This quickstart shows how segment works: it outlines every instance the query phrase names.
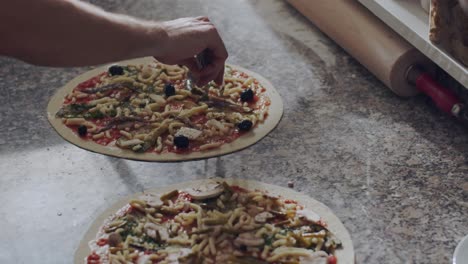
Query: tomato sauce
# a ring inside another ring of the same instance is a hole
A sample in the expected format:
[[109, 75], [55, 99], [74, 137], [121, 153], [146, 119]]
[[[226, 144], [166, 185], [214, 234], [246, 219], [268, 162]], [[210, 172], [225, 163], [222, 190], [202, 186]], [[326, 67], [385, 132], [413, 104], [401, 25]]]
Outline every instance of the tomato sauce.
[[192, 152], [199, 151], [200, 151], [200, 146], [206, 144], [219, 142], [223, 144], [229, 143], [233, 141], [241, 136], [248, 132], [241, 132], [236, 129], [232, 131], [232, 134], [224, 136], [225, 137], [213, 137], [211, 141], [201, 143], [197, 142], [190, 142], [189, 147], [185, 149], [179, 149], [174, 146], [167, 146], [167, 152], [170, 152], [180, 154], [188, 154]]
[[86, 258], [87, 264], [98, 264], [102, 263], [100, 261], [100, 256], [98, 255], [94, 252]]
[[[93, 139], [93, 134], [89, 133], [86, 134], [86, 136], [79, 136], [78, 131], [78, 125], [70, 125], [66, 126], [68, 127], [77, 135], [83, 139], [88, 140], [92, 140], [97, 143], [105, 146], [121, 137], [119, 130], [115, 129], [109, 129], [110, 138], [106, 137], [106, 135], [105, 135], [101, 138], [97, 139]], [[98, 129], [104, 127], [104, 121], [97, 119], [91, 119], [87, 121], [90, 121], [96, 124]]]
[[249, 191], [247, 190], [246, 189], [236, 185], [231, 185], [230, 188], [235, 192], [244, 193]]
[[240, 131], [236, 129], [237, 130], [234, 130], [232, 134], [223, 139], [222, 140], [223, 143], [229, 143], [240, 137], [240, 136], [244, 134], [244, 132], [240, 132]]
[[171, 216], [168, 216], [166, 215], [161, 218], [161, 222], [164, 223], [168, 221], [173, 219], [175, 217]]
[[170, 152], [180, 154], [188, 154], [194, 151], [198, 151], [199, 149], [199, 145], [195, 145], [192, 141], [188, 148], [184, 149], [177, 148], [174, 146], [167, 146], [167, 152]]
[[132, 213], [134, 210], [134, 209], [130, 204], [127, 209], [124, 211], [124, 215]]
[[92, 88], [96, 86], [101, 83], [101, 77], [108, 74], [106, 73], [108, 72], [104, 72], [92, 78], [77, 85], [76, 90], [80, 91], [88, 88]]
[[177, 199], [186, 201], [191, 202], [193, 201], [193, 199], [191, 195], [186, 192], [179, 192], [178, 198]]
[[110, 137], [111, 138], [109, 138], [105, 136], [99, 139], [95, 140], [96, 143], [107, 146], [110, 143], [116, 140], [121, 137], [121, 135], [119, 131], [115, 129], [110, 129], [109, 131]]
[[102, 238], [98, 240], [96, 244], [101, 247], [108, 244], [108, 239]]
[[326, 228], [327, 228], [328, 224], [327, 226], [327, 223], [326, 223], [321, 220], [320, 220], [315, 223], [319, 225], [320, 225]]
[[179, 111], [183, 109], [184, 105], [184, 103], [178, 102], [172, 102], [168, 105], [170, 106], [170, 111]]
[[328, 261], [327, 264], [337, 264], [337, 259], [334, 255], [330, 255], [327, 260]]
[[190, 121], [196, 124], [205, 124], [208, 120], [204, 114], [198, 114], [200, 115], [195, 115], [190, 118]]

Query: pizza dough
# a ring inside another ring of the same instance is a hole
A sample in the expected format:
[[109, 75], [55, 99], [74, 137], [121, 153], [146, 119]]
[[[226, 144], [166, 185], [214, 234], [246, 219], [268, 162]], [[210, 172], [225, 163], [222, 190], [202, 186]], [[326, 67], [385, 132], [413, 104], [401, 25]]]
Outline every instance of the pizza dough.
[[[355, 256], [352, 242], [349, 233], [341, 222], [327, 206], [305, 195], [290, 189], [255, 181], [236, 179], [228, 179], [215, 178], [208, 179], [189, 181], [176, 184], [170, 186], [151, 189], [145, 191], [144, 193], [162, 194], [175, 190], [184, 190], [204, 185], [211, 184], [216, 181], [224, 181], [231, 185], [235, 185], [250, 190], [254, 190], [267, 191], [269, 195], [277, 195], [287, 199], [295, 200], [306, 209], [312, 210], [320, 216], [322, 221], [326, 223], [327, 227], [342, 243], [342, 248], [335, 251], [336, 256], [339, 264], [351, 264], [355, 263]], [[91, 253], [87, 242], [95, 239], [100, 228], [106, 220], [113, 216], [117, 211], [129, 203], [130, 200], [141, 196], [143, 193], [137, 193], [127, 197], [116, 203], [96, 218], [84, 236], [75, 254], [74, 264], [83, 264], [87, 256]]]
[[[254, 144], [260, 140], [273, 130], [279, 122], [282, 116], [283, 110], [283, 104], [280, 96], [271, 83], [261, 76], [255, 73], [237, 66], [230, 66], [234, 69], [244, 72], [258, 80], [266, 89], [265, 93], [269, 98], [271, 102], [266, 120], [262, 123], [260, 123], [250, 131], [230, 143], [225, 143], [221, 147], [204, 151], [194, 152], [183, 154], [179, 154], [170, 152], [166, 153], [136, 153], [130, 150], [126, 150], [113, 146], [104, 146], [90, 140], [84, 140], [81, 138], [62, 122], [61, 118], [56, 118], [56, 113], [62, 106], [65, 96], [69, 93], [79, 84], [107, 70], [108, 65], [106, 65], [87, 72], [77, 77], [56, 92], [56, 93], [51, 99], [47, 108], [49, 121], [54, 128], [64, 139], [77, 146], [91, 151], [111, 156], [129, 159], [147, 161], [180, 161], [200, 159], [228, 154], [242, 149]], [[133, 64], [146, 64], [155, 60], [151, 58], [142, 58], [138, 59], [124, 61], [117, 63], [122, 65]]]

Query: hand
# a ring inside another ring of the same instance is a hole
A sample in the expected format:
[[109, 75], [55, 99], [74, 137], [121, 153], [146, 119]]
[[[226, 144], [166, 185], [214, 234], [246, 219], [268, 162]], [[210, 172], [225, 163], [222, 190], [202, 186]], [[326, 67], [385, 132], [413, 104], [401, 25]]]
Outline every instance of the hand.
[[[213, 24], [206, 17], [186, 18], [163, 22], [146, 21], [119, 14], [114, 14], [78, 0], [37, 0], [33, 1], [23, 0], [5, 1], [0, 10], [0, 55], [12, 56], [37, 65], [66, 67], [73, 66], [84, 66], [100, 64], [141, 57], [153, 56], [160, 61], [167, 64], [179, 64], [186, 65], [191, 71], [198, 85], [204, 85], [213, 79], [219, 84], [223, 84], [224, 64], [228, 55], [222, 40]], [[208, 65], [201, 70], [197, 68], [194, 56], [206, 50]], [[51, 19], [41, 19], [46, 17]]]
[[[202, 86], [213, 80], [220, 85], [223, 83], [224, 69], [224, 65], [228, 55], [223, 42], [215, 27], [207, 17], [198, 17], [194, 18], [184, 18], [163, 22], [160, 25], [167, 36], [165, 41], [160, 45], [160, 49], [157, 51], [159, 55], [155, 55], [155, 58], [165, 64], [175, 64], [184, 65], [188, 67], [197, 81], [197, 85]], [[194, 56], [206, 50], [207, 64], [202, 70], [198, 69]]]

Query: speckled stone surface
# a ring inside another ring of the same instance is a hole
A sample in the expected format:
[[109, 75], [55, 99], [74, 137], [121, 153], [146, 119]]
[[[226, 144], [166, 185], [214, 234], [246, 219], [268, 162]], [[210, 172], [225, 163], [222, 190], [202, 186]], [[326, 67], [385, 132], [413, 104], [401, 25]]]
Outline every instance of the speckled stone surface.
[[248, 178], [284, 186], [291, 180], [295, 182], [295, 189], [307, 194], [328, 205], [343, 222], [351, 234], [359, 263], [449, 263], [457, 242], [468, 233], [468, 161], [465, 154], [468, 149], [467, 130], [436, 110], [422, 97], [403, 99], [396, 97], [367, 71], [291, 7], [282, 1], [208, 0], [163, 1], [149, 0], [92, 1], [109, 10], [151, 19], [165, 20], [185, 16], [208, 15], [218, 27], [230, 52], [229, 61], [260, 73], [275, 85], [284, 98], [285, 108], [284, 116], [277, 129], [257, 144], [243, 151], [218, 158], [186, 163], [147, 163], [116, 159], [88, 152], [65, 142], [48, 124], [45, 111], [48, 100], [57, 88], [89, 68], [57, 69], [31, 66], [13, 59], [0, 58], [0, 201], [0, 263], [71, 263], [74, 252], [82, 236], [94, 217], [122, 196], [144, 189], [181, 181], [212, 176]]

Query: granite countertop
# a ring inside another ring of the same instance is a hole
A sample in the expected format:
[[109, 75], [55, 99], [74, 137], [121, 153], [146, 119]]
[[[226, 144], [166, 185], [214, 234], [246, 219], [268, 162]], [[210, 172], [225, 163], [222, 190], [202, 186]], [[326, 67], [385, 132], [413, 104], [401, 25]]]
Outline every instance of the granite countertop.
[[208, 160], [180, 163], [148, 163], [116, 159], [83, 150], [65, 142], [48, 124], [45, 111], [48, 100], [57, 88], [89, 68], [58, 69], [32, 66], [13, 59], [0, 58], [0, 201], [0, 263], [71, 263], [73, 254], [90, 223], [96, 216], [120, 197], [145, 189], [182, 181], [212, 176], [245, 178], [286, 186], [288, 181], [294, 181], [296, 190], [309, 195], [329, 206], [343, 222], [351, 234], [359, 263], [449, 263], [456, 245], [468, 232], [468, 160], [465, 153], [468, 148], [467, 130], [431, 106], [424, 97], [403, 99], [396, 96], [365, 69], [285, 2], [278, 0], [272, 1], [188, 0], [182, 1], [164, 0], [101, 0], [93, 2], [109, 10], [145, 18], [162, 20], [186, 16], [208, 15], [218, 27], [230, 53], [229, 62], [251, 69], [271, 80], [283, 97], [285, 106], [283, 119], [277, 128], [259, 143], [240, 152]]

